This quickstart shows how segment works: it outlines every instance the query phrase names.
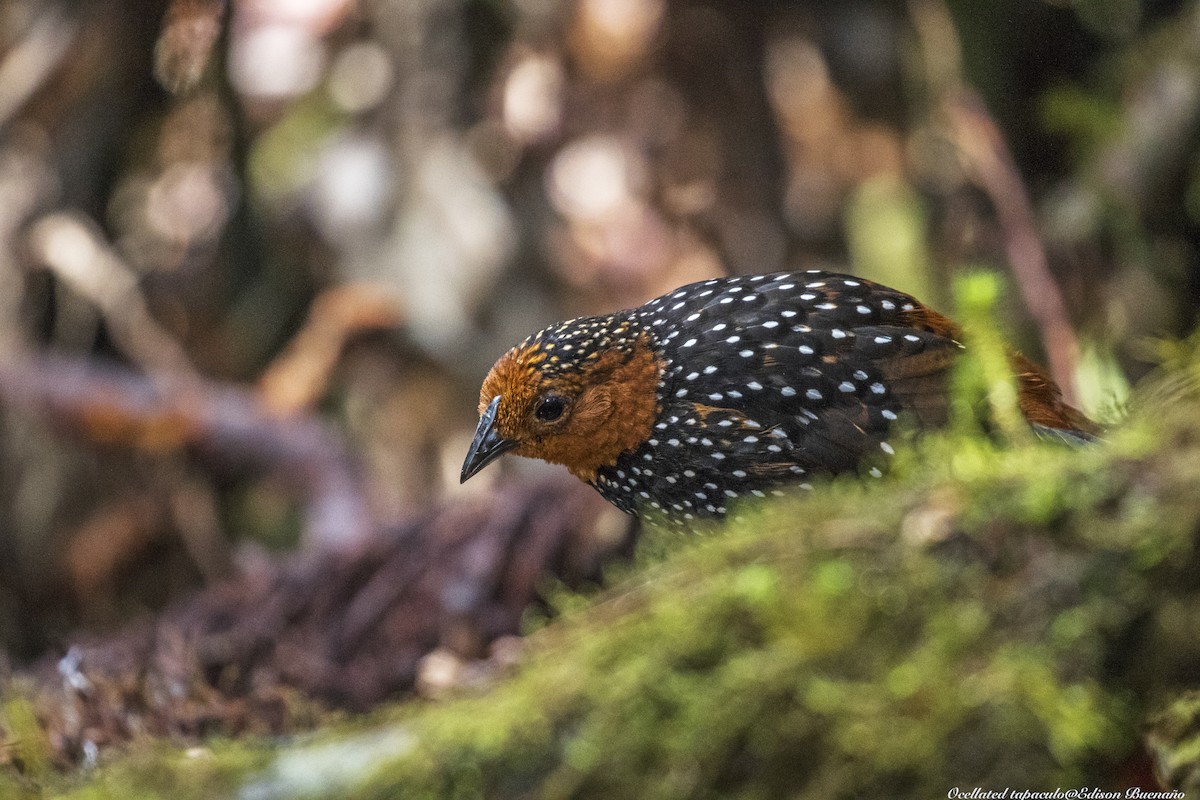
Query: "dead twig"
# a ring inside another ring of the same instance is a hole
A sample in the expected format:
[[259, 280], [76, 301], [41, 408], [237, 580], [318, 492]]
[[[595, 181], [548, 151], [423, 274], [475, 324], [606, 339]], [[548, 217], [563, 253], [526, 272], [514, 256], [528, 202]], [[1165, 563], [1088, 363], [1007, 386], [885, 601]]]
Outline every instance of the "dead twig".
[[1061, 291], [1052, 273], [1029, 195], [1000, 129], [978, 95], [967, 83], [962, 71], [961, 48], [952, 16], [944, 0], [909, 0], [909, 11], [919, 38], [927, 83], [933, 98], [932, 108], [941, 118], [970, 178], [988, 196], [996, 215], [1008, 261], [1024, 304], [1039, 330], [1050, 373], [1062, 391], [1065, 402], [1076, 403], [1075, 376], [1080, 347]]
[[1045, 248], [1040, 237], [1030, 198], [1000, 131], [980, 99], [972, 92], [963, 90], [946, 98], [943, 108], [958, 145], [975, 180], [992, 201], [1003, 236], [1006, 254], [1023, 300], [1040, 332], [1049, 370], [1068, 403], [1075, 404], [1074, 379], [1079, 352], [1079, 344], [1060, 289], [1050, 270]]

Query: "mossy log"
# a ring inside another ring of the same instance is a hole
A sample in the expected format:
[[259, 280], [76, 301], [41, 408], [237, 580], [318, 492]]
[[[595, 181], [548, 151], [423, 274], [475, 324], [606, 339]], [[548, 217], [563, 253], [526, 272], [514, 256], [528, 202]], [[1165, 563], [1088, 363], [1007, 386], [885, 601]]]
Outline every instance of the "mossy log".
[[[745, 507], [742, 521], [690, 540], [652, 534], [638, 563], [614, 577], [611, 589], [582, 603], [572, 596], [561, 614], [528, 638], [520, 664], [511, 675], [445, 700], [409, 702], [290, 741], [216, 741], [185, 750], [154, 742], [137, 744], [86, 776], [11, 778], [3, 790], [85, 798], [608, 798], [945, 797], [950, 790], [1160, 789], [1159, 779], [1193, 792], [1199, 789], [1195, 687], [1200, 653], [1200, 401], [1193, 360], [1142, 397], [1144, 411], [1097, 446], [1076, 449], [1035, 442], [998, 444], [989, 437], [946, 434], [916, 442], [884, 481], [843, 480], [777, 503]], [[36, 733], [20, 741], [36, 764]], [[8, 721], [20, 717], [19, 701], [9, 700]]]

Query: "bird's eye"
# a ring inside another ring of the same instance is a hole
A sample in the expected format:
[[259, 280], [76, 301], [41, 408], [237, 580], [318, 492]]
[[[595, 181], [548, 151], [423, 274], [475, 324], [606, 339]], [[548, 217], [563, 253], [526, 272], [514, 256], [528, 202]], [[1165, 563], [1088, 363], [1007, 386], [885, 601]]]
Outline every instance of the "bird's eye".
[[535, 414], [538, 419], [544, 422], [551, 422], [558, 419], [563, 413], [566, 407], [566, 402], [564, 398], [556, 395], [546, 395], [539, 403], [535, 410]]

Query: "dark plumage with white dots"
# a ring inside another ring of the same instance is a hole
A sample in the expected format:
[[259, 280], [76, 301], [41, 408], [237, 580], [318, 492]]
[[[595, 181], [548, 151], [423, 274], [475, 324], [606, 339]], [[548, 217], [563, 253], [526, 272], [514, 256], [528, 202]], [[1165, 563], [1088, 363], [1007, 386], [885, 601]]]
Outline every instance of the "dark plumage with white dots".
[[[961, 348], [954, 324], [906, 294], [856, 277], [813, 270], [710, 280], [688, 285], [638, 307], [608, 316], [573, 319], [534, 334], [496, 362], [481, 391], [481, 422], [462, 472], [464, 480], [505, 451], [564, 464], [621, 509], [653, 520], [689, 525], [698, 520], [722, 516], [741, 499], [781, 494], [787, 486], [810, 488], [811, 477], [859, 469], [874, 477], [894, 450], [888, 437], [894, 423], [906, 412], [923, 425], [937, 425], [946, 419], [946, 371]], [[1095, 430], [1090, 421], [1061, 401], [1057, 387], [1020, 357], [1013, 357], [1019, 373], [1022, 408], [1033, 425], [1087, 437]]]

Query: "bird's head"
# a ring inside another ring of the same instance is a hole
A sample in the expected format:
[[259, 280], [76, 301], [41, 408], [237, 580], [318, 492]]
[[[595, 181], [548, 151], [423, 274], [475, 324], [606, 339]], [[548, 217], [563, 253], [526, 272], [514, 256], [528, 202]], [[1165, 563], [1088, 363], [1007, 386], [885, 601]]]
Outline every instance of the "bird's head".
[[612, 317], [575, 319], [541, 331], [499, 357], [480, 388], [480, 420], [460, 475], [463, 482], [506, 452], [566, 466], [576, 476], [590, 483], [599, 468], [612, 464], [622, 453], [640, 446], [649, 436], [658, 413], [657, 387], [662, 373], [662, 364], [649, 345], [649, 335], [629, 322]]

